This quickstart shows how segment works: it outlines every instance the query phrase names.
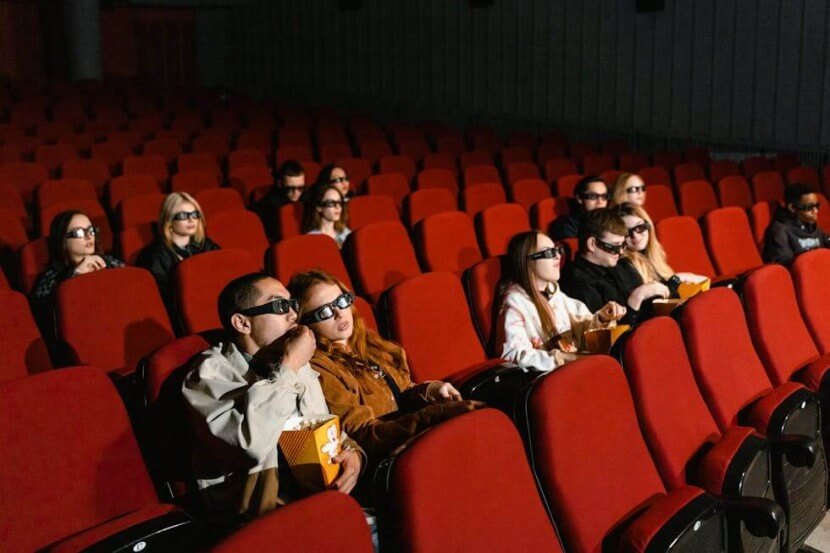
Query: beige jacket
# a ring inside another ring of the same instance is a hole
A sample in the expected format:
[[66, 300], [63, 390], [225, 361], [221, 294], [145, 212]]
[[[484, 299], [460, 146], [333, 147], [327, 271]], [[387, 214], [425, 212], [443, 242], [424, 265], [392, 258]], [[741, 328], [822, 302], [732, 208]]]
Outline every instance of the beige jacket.
[[[185, 379], [182, 391], [187, 406], [194, 451], [193, 468], [201, 494], [210, 512], [221, 517], [258, 516], [284, 503], [278, 496], [278, 440], [285, 421], [292, 415], [312, 416], [329, 413], [317, 374], [307, 363], [297, 371], [275, 366], [268, 377], [261, 376], [249, 368], [248, 360], [233, 343], [218, 345], [202, 352], [194, 361], [194, 366]], [[344, 433], [341, 437], [343, 444], [358, 449]]]

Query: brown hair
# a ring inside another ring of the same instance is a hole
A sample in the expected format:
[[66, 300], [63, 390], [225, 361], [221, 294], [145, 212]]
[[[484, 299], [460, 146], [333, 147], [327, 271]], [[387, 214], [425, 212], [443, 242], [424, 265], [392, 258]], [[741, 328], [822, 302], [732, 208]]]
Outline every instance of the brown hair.
[[506, 256], [506, 273], [500, 293], [503, 295], [506, 291], [508, 285], [515, 284], [522, 288], [530, 297], [539, 316], [543, 332], [549, 337], [553, 337], [556, 332], [550, 307], [541, 294], [533, 284], [530, 255], [536, 251], [537, 240], [540, 233], [536, 231], [527, 231], [513, 236], [508, 245]]
[[320, 229], [322, 225], [322, 218], [317, 208], [322, 201], [326, 193], [330, 190], [334, 190], [338, 195], [341, 202], [343, 201], [340, 219], [334, 223], [335, 230], [339, 233], [343, 231], [348, 225], [348, 208], [341, 193], [335, 186], [327, 184], [318, 184], [312, 188], [309, 199], [305, 206], [303, 217], [302, 231], [306, 233], [311, 231]]
[[[383, 339], [374, 331], [366, 327], [362, 317], [354, 304], [350, 308], [353, 318], [353, 330], [348, 342], [350, 352], [317, 334], [317, 351], [315, 355], [322, 355], [339, 364], [348, 364], [351, 359], [357, 359], [367, 364], [375, 364], [388, 373], [391, 366], [403, 370], [406, 365], [404, 350], [395, 343]], [[309, 294], [312, 288], [319, 284], [337, 285], [343, 293], [349, 291], [345, 284], [334, 276], [318, 269], [295, 274], [288, 283], [288, 289], [292, 297], [300, 300], [300, 318], [305, 313]]]
[[206, 221], [205, 216], [198, 202], [189, 194], [185, 192], [171, 192], [165, 199], [161, 207], [159, 214], [159, 232], [162, 239], [168, 248], [173, 249], [172, 232], [172, 218], [179, 205], [186, 202], [190, 203], [202, 214], [198, 221], [198, 227], [195, 234], [192, 238], [194, 242], [200, 244], [204, 242], [206, 234]]
[[612, 209], [606, 208], [589, 211], [584, 214], [581, 222], [578, 238], [579, 252], [585, 252], [588, 238], [593, 237], [599, 240], [604, 232], [622, 236], [627, 236], [627, 228], [624, 222], [617, 212]]
[[626, 255], [646, 283], [656, 281], [669, 279], [674, 273], [667, 261], [667, 257], [664, 249], [658, 240], [652, 219], [644, 209], [631, 203], [622, 203], [613, 209], [621, 216], [634, 216], [642, 219], [650, 225], [649, 238], [644, 253], [628, 249]]

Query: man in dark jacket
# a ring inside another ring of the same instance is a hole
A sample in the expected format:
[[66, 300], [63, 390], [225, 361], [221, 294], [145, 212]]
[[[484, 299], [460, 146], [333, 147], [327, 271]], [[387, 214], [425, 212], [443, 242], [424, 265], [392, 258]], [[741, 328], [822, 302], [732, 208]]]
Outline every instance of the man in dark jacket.
[[291, 203], [300, 201], [306, 188], [304, 171], [300, 163], [294, 160], [285, 160], [278, 170], [275, 184], [252, 208], [260, 217], [267, 232], [272, 240], [275, 239], [276, 221], [277, 213], [282, 206]]
[[638, 322], [643, 305], [646, 300], [656, 298], [668, 298], [670, 294], [669, 288], [661, 282], [644, 283], [640, 275], [627, 259], [620, 259], [626, 248], [625, 241], [628, 232], [625, 223], [617, 213], [609, 209], [598, 209], [586, 213], [583, 218], [578, 238], [579, 244], [579, 251], [575, 260], [565, 266], [560, 283], [563, 292], [572, 297], [585, 303], [593, 313], [611, 300], [628, 307], [625, 317], [620, 322], [624, 324], [633, 324]]
[[574, 191], [574, 199], [570, 202], [571, 208], [569, 214], [558, 217], [550, 226], [550, 236], [555, 240], [562, 240], [566, 238], [574, 238], [578, 236], [580, 227], [580, 221], [584, 213], [594, 210], [607, 207], [609, 196], [607, 185], [597, 175], [591, 175], [583, 178], [576, 184]]
[[787, 265], [792, 262], [797, 255], [810, 250], [822, 247], [830, 247], [830, 237], [817, 224], [818, 212], [820, 205], [817, 195], [805, 184], [791, 184], [785, 190], [785, 207], [779, 208], [765, 234], [763, 257], [765, 262], [773, 262]]

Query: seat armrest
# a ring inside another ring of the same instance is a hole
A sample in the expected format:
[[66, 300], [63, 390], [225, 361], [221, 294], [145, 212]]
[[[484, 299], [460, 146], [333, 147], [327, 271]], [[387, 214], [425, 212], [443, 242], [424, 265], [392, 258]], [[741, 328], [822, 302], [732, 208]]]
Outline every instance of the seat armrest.
[[793, 466], [812, 468], [816, 461], [819, 451], [819, 445], [814, 438], [797, 434], [789, 434], [791, 435], [773, 436], [768, 436], [768, 440], [770, 444], [772, 453], [780, 455], [782, 453]]
[[[721, 497], [728, 518], [734, 517], [744, 522], [748, 531], [755, 536], [773, 539], [785, 529], [786, 517], [782, 507], [772, 500], [767, 498], [747, 497]], [[782, 544], [786, 541], [782, 539]]]

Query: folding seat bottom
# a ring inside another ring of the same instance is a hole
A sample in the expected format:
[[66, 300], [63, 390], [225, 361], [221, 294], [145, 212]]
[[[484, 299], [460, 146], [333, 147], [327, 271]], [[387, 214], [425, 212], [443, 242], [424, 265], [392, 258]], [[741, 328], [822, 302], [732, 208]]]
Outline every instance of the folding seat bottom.
[[652, 553], [670, 551], [701, 551], [714, 552], [727, 550], [727, 534], [726, 523], [721, 503], [700, 488], [686, 486], [677, 489], [666, 495], [655, 496], [645, 510], [622, 532], [620, 547], [614, 549], [639, 553]]

